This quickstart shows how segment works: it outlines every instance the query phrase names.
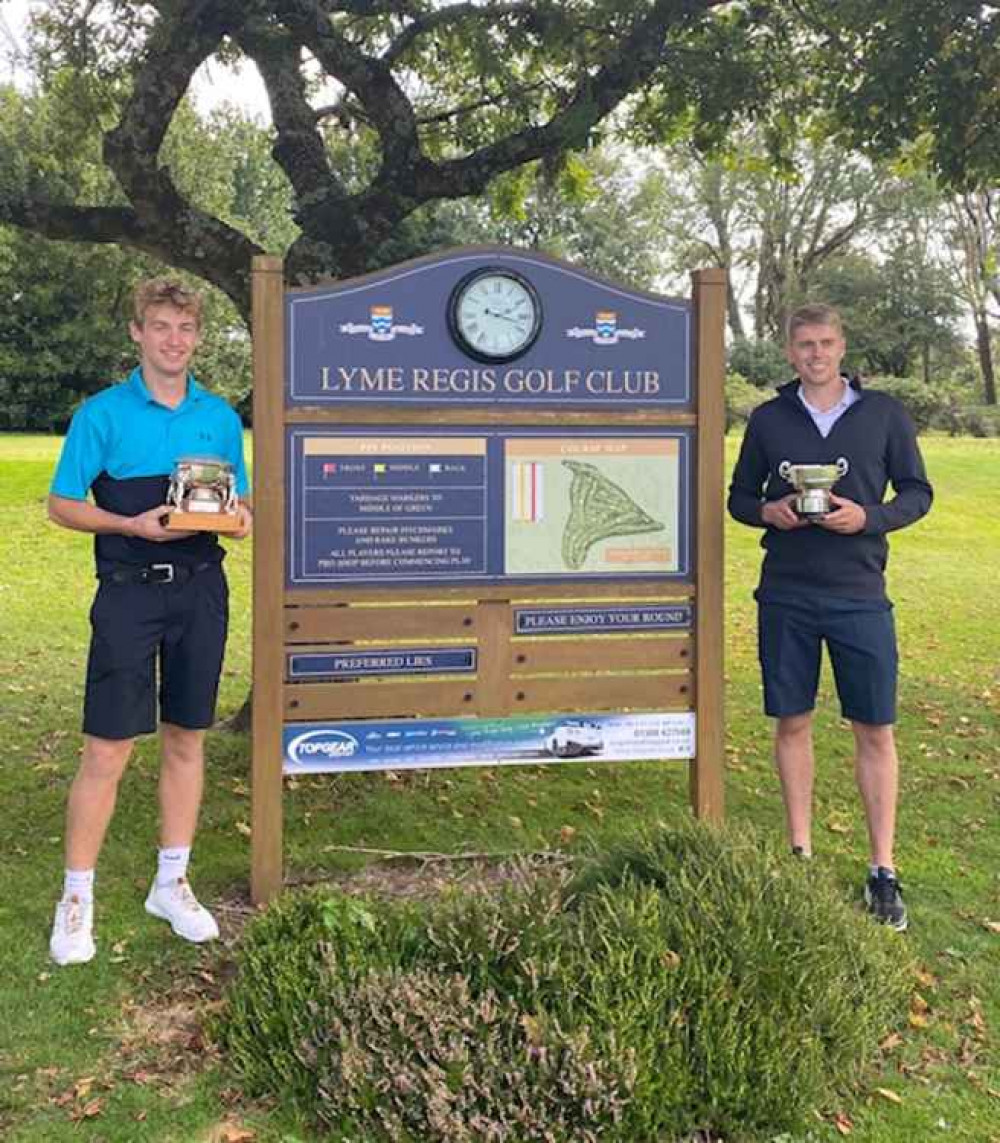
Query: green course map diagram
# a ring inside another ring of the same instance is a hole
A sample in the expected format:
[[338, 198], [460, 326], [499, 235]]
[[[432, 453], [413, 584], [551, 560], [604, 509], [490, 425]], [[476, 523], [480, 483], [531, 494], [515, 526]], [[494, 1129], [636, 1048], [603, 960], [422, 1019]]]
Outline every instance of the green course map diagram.
[[561, 463], [572, 471], [572, 480], [569, 493], [570, 507], [562, 538], [562, 557], [567, 568], [574, 570], [582, 568], [591, 547], [599, 541], [610, 537], [662, 531], [666, 525], [655, 520], [639, 507], [624, 489], [603, 474], [593, 464], [564, 459]]
[[619, 576], [679, 571], [680, 497], [680, 446], [677, 438], [636, 436], [630, 437], [596, 437], [508, 438], [505, 443], [505, 573], [511, 575], [610, 575]]

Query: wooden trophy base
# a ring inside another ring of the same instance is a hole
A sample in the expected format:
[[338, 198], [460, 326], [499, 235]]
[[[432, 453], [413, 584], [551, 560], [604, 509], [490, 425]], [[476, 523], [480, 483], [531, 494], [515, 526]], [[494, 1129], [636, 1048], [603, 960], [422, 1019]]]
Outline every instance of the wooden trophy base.
[[240, 521], [237, 514], [229, 512], [196, 512], [173, 510], [167, 514], [164, 525], [168, 530], [185, 531], [211, 532], [224, 534], [239, 531]]

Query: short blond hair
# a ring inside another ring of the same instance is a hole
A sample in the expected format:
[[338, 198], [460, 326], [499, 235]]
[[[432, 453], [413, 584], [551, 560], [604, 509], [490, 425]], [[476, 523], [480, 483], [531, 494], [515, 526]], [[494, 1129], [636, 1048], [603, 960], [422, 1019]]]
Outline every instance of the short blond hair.
[[786, 340], [790, 345], [798, 328], [808, 325], [825, 325], [834, 328], [842, 338], [844, 333], [842, 319], [837, 309], [832, 306], [821, 303], [809, 303], [798, 307], [789, 315], [786, 325]]
[[142, 327], [146, 312], [152, 306], [167, 304], [193, 315], [200, 329], [202, 320], [203, 299], [201, 294], [178, 279], [163, 277], [141, 281], [136, 285], [133, 295], [133, 311], [135, 325]]

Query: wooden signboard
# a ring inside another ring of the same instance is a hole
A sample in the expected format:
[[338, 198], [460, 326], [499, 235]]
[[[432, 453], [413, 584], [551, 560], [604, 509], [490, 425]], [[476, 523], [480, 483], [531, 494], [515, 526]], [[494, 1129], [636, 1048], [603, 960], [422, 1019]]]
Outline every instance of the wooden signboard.
[[678, 759], [689, 763], [692, 808], [698, 816], [721, 820], [723, 812], [723, 332], [726, 280], [723, 270], [697, 271], [691, 299], [673, 299], [629, 289], [533, 252], [471, 247], [416, 260], [361, 278], [303, 290], [285, 290], [280, 259], [254, 259], [254, 517], [252, 898], [267, 901], [282, 885], [282, 780], [284, 774], [589, 760]]

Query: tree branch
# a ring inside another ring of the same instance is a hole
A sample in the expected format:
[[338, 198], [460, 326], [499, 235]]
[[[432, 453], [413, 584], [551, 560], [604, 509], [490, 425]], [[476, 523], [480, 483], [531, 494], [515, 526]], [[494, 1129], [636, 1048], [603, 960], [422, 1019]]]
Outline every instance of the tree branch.
[[29, 200], [0, 198], [0, 222], [17, 226], [50, 239], [105, 244], [121, 244], [142, 250], [169, 265], [177, 266], [213, 283], [229, 296], [247, 321], [250, 309], [249, 285], [251, 258], [264, 251], [238, 231], [208, 216], [189, 210], [186, 228], [187, 241], [178, 243], [176, 228], [168, 223], [158, 226], [141, 217], [130, 207], [75, 206], [34, 197]]
[[[548, 154], [585, 146], [592, 128], [631, 92], [649, 79], [664, 59], [668, 34], [685, 20], [723, 4], [726, 0], [657, 0], [650, 10], [599, 67], [584, 73], [563, 108], [542, 127], [531, 127], [486, 146], [466, 157], [439, 164], [426, 164], [419, 172], [414, 188], [420, 201], [443, 197], [457, 197], [479, 193], [499, 174]], [[372, 188], [378, 195], [383, 188]]]
[[205, 0], [188, 0], [163, 11], [151, 30], [145, 53], [134, 73], [134, 87], [117, 126], [104, 136], [104, 158], [139, 214], [181, 211], [184, 205], [167, 171], [158, 164], [158, 154], [169, 124], [198, 67], [217, 49], [223, 37], [239, 25], [250, 6], [230, 0], [212, 4]]
[[524, 0], [514, 2], [479, 5], [468, 3], [454, 4], [416, 17], [393, 41], [380, 58], [388, 66], [394, 65], [416, 41], [421, 36], [448, 24], [460, 23], [478, 19], [495, 20], [506, 15], [532, 13], [538, 6]]
[[307, 212], [316, 203], [332, 198], [345, 201], [348, 193], [334, 174], [317, 122], [318, 117], [309, 103], [301, 70], [300, 49], [286, 33], [266, 23], [250, 23], [236, 38], [243, 51], [256, 63], [266, 87], [278, 138], [272, 153], [290, 181], [302, 210]]

